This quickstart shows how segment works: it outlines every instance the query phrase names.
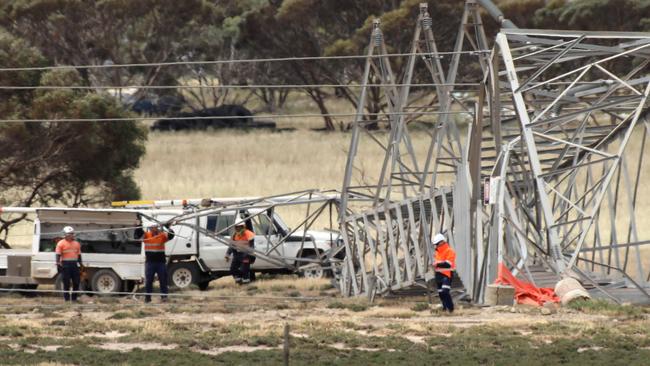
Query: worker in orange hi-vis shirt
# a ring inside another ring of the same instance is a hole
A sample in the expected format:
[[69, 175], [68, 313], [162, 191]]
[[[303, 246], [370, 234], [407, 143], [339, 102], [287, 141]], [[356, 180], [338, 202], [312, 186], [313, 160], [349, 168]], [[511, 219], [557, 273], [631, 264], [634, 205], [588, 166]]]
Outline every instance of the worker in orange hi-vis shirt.
[[435, 279], [438, 290], [438, 293], [443, 307], [443, 311], [447, 311], [451, 314], [454, 310], [454, 304], [450, 293], [453, 274], [456, 269], [456, 265], [455, 261], [456, 257], [456, 253], [451, 247], [443, 234], [437, 233], [432, 240], [435, 248], [435, 256], [433, 265], [435, 272]]
[[[245, 251], [237, 250], [230, 246], [225, 255], [226, 262], [230, 261], [231, 254], [234, 257], [231, 263], [230, 272], [237, 284], [249, 284], [252, 279], [250, 266], [255, 262], [255, 256], [249, 254]], [[254, 248], [255, 233], [247, 229], [245, 221], [239, 217], [237, 217], [234, 225], [235, 229], [235, 233], [232, 237], [232, 243], [240, 247]]]
[[[173, 223], [169, 223], [162, 225], [158, 223], [150, 223], [146, 225], [147, 231], [143, 230], [140, 219], [138, 219], [138, 227], [134, 233], [134, 238], [143, 238], [143, 242], [145, 253], [145, 288], [146, 294], [144, 300], [145, 303], [151, 303], [151, 294], [153, 290], [153, 282], [156, 275], [160, 284], [161, 302], [168, 302], [168, 286], [167, 259], [165, 251], [165, 243], [174, 238], [175, 234], [171, 227]], [[164, 227], [164, 231], [160, 228]]]
[[[56, 261], [59, 272], [63, 278], [64, 300], [69, 301], [76, 302], [77, 300], [80, 282], [80, 266], [82, 265], [81, 256], [81, 246], [79, 242], [74, 239], [74, 229], [70, 225], [63, 228], [64, 238], [57, 243], [56, 248]], [[69, 293], [70, 287], [70, 282], [72, 282], [72, 294]]]

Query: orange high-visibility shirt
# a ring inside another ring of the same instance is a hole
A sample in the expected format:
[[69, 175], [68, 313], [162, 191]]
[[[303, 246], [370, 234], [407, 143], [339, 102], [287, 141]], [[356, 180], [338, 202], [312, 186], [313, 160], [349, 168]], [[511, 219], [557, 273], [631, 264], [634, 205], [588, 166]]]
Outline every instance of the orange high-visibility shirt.
[[81, 247], [80, 243], [74, 240], [70, 241], [66, 239], [61, 239], [57, 244], [55, 250], [56, 254], [60, 255], [62, 261], [77, 261], [81, 253]]
[[236, 231], [232, 238], [232, 240], [237, 241], [249, 241], [254, 239], [255, 235], [252, 231], [246, 229], [241, 235], [238, 233]]
[[435, 268], [440, 263], [448, 262], [451, 266], [449, 270], [441, 269], [436, 269], [436, 271], [450, 278], [452, 277], [452, 271], [456, 269], [455, 258], [456, 260], [456, 254], [447, 242], [443, 243], [436, 248], [435, 254], [434, 265]]
[[159, 232], [159, 233], [155, 235], [149, 231], [145, 232], [143, 241], [145, 248], [146, 252], [165, 252], [165, 244], [168, 240], [167, 233], [163, 232]]

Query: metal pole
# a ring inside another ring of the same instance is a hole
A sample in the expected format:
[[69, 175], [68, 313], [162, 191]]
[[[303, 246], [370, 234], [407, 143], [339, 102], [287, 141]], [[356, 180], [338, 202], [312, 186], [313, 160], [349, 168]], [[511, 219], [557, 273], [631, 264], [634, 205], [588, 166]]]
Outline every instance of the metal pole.
[[290, 331], [289, 324], [285, 322], [284, 331], [284, 335], [283, 340], [284, 338], [283, 347], [283, 357], [284, 365], [287, 366], [289, 365], [290, 349]]

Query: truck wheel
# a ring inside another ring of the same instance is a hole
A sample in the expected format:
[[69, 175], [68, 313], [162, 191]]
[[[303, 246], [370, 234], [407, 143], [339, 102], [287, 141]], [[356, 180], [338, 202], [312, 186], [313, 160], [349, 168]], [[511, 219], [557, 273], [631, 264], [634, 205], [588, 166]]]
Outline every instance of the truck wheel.
[[194, 283], [198, 283], [198, 270], [195, 264], [186, 262], [179, 262], [171, 265], [169, 269], [169, 281], [170, 285], [180, 289], [184, 289], [189, 288], [190, 285]]
[[92, 278], [91, 283], [93, 291], [102, 294], [106, 294], [118, 292], [122, 289], [122, 281], [117, 274], [113, 271], [109, 269], [101, 269], [94, 274]]
[[35, 297], [37, 294], [37, 292], [25, 291], [28, 290], [36, 290], [38, 286], [38, 284], [15, 284], [11, 286], [11, 288], [17, 290], [21, 290], [16, 292], [20, 293], [22, 296], [29, 297]]
[[[304, 270], [300, 273], [302, 277], [307, 278], [311, 278], [316, 279], [325, 278], [326, 276], [326, 271], [321, 267], [311, 267], [313, 268], [306, 269]], [[311, 255], [305, 255], [304, 258], [314, 259], [318, 259], [317, 255], [313, 254], [309, 254]]]

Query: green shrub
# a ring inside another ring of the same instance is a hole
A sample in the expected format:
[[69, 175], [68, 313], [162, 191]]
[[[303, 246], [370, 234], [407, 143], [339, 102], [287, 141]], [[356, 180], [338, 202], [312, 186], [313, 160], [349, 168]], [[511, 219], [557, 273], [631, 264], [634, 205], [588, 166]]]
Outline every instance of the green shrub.
[[419, 312], [422, 311], [429, 310], [429, 304], [425, 302], [419, 302], [412, 306], [411, 309], [413, 311]]
[[637, 319], [641, 319], [650, 312], [648, 308], [644, 308], [639, 306], [629, 305], [621, 305], [601, 299], [593, 300], [587, 300], [579, 299], [573, 301], [568, 304], [569, 308], [587, 313], [603, 314], [619, 316], [623, 316], [627, 318]]
[[364, 304], [354, 303], [333, 302], [328, 304], [328, 308], [333, 309], [347, 309], [355, 312], [359, 312], [364, 311], [368, 309], [368, 305]]

